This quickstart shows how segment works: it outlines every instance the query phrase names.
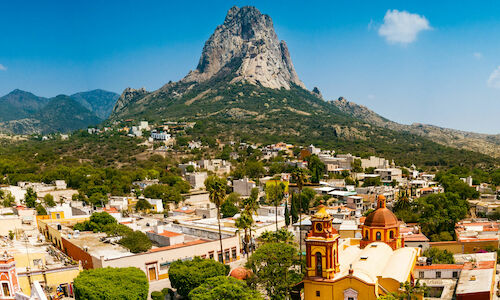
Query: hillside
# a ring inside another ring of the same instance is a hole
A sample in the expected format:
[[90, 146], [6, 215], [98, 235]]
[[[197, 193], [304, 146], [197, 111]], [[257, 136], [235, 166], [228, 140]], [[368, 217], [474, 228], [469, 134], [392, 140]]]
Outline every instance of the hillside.
[[119, 95], [115, 93], [102, 90], [96, 90], [85, 92], [77, 93], [71, 96], [62, 95], [52, 98], [46, 98], [37, 96], [29, 92], [19, 90], [15, 90], [10, 93], [0, 98], [0, 105], [3, 107], [0, 111], [0, 132], [15, 134], [49, 133], [56, 132], [67, 132], [78, 129], [85, 128], [90, 125], [95, 125], [108, 117]]
[[312, 143], [362, 155], [377, 154], [392, 158], [403, 164], [417, 163], [430, 166], [462, 164], [472, 165], [483, 164], [494, 164], [495, 160], [488, 156], [442, 146], [415, 134], [390, 130], [345, 113], [335, 106], [321, 99], [318, 93], [313, 93], [305, 89], [297, 76], [284, 42], [277, 39], [270, 18], [252, 7], [233, 7], [229, 11], [223, 24], [219, 26], [205, 44], [198, 67], [179, 82], [170, 82], [156, 91], [149, 92], [144, 89], [127, 88], [119, 98], [109, 120], [129, 119], [158, 121], [166, 119], [196, 121], [197, 125], [190, 133], [196, 138], [216, 137], [224, 140], [251, 141], [264, 143], [282, 141], [300, 144]]
[[500, 134], [494, 135], [482, 134], [457, 130], [453, 129], [444, 128], [432, 125], [415, 123], [410, 125], [400, 124], [389, 120], [379, 115], [366, 107], [347, 100], [342, 97], [337, 100], [329, 102], [343, 112], [357, 119], [362, 120], [368, 123], [393, 130], [403, 132], [407, 132], [419, 135], [440, 144], [457, 148], [475, 151], [495, 157], [500, 158]]
[[95, 113], [95, 115], [101, 119], [105, 119], [109, 117], [109, 116], [112, 111], [117, 99], [120, 97], [116, 93], [98, 89], [90, 91], [77, 93], [69, 96], [78, 102], [83, 106], [89, 110]]
[[0, 122], [8, 121], [27, 118], [46, 104], [49, 100], [43, 97], [39, 97], [31, 93], [17, 89], [4, 96], [0, 97], [0, 107], [3, 109], [0, 109]]

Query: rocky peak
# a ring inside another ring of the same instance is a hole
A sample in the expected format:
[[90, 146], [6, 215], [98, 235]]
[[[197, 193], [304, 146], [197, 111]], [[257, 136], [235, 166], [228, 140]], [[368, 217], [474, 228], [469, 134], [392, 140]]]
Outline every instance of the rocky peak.
[[263, 14], [254, 7], [246, 6], [241, 8], [234, 6], [229, 10], [223, 23], [217, 27], [212, 35], [206, 42], [197, 68], [186, 76], [182, 82], [201, 82], [206, 81], [223, 72], [232, 72], [234, 76], [233, 82], [244, 81], [254, 84], [260, 84], [265, 87], [277, 89], [282, 88], [288, 89], [293, 85], [304, 86], [296, 74], [286, 43], [279, 40], [274, 30], [272, 19], [267, 15]]
[[128, 87], [122, 93], [116, 102], [114, 109], [113, 107], [113, 112], [118, 112], [131, 102], [132, 102], [143, 97], [148, 94], [150, 93], [143, 87], [139, 89], [135, 89]]

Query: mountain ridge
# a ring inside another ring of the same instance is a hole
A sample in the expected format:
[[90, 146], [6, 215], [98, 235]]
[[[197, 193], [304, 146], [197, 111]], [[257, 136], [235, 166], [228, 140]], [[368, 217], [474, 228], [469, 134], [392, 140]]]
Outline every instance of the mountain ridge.
[[0, 113], [0, 131], [5, 133], [22, 134], [64, 132], [68, 132], [74, 130], [84, 128], [90, 125], [96, 125], [106, 118], [112, 109], [116, 100], [119, 96], [118, 94], [98, 89], [84, 92], [76, 93], [70, 96], [64, 95], [60, 95], [51, 98], [39, 97], [30, 92], [15, 89], [6, 95], [0, 98], [0, 103], [3, 109]]
[[378, 114], [365, 106], [357, 104], [342, 97], [329, 102], [343, 112], [372, 124], [393, 130], [413, 133], [429, 139], [440, 144], [482, 153], [499, 158], [500, 156], [500, 134], [486, 134], [441, 127], [435, 125], [419, 123], [414, 123], [410, 125], [397, 123], [386, 118]]

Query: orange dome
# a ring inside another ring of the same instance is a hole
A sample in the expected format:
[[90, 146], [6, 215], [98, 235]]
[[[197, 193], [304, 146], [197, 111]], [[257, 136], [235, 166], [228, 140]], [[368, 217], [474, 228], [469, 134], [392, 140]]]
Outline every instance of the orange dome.
[[251, 271], [243, 267], [237, 267], [230, 272], [229, 276], [239, 280], [244, 280], [250, 276], [251, 272]]
[[382, 195], [378, 195], [378, 202], [377, 209], [368, 215], [364, 223], [364, 226], [375, 227], [391, 227], [396, 226], [400, 223], [397, 218], [392, 211], [385, 207], [385, 197]]

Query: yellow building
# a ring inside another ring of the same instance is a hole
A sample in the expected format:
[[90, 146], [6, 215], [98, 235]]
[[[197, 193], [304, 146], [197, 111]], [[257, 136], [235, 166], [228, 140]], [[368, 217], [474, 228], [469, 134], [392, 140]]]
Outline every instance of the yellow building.
[[370, 300], [389, 293], [398, 291], [402, 282], [413, 282], [412, 273], [421, 249], [415, 248], [401, 248], [394, 250], [385, 242], [373, 242], [361, 249], [359, 245], [353, 244], [349, 239], [340, 244], [338, 234], [331, 224], [332, 219], [326, 211], [325, 207], [321, 206], [318, 211], [311, 219], [312, 227], [306, 238], [306, 252], [307, 274], [303, 281], [304, 287], [304, 295], [306, 300], [319, 299], [346, 300]]
[[72, 282], [82, 270], [81, 265], [51, 246], [42, 245], [32, 238], [26, 238], [22, 241], [15, 240], [7, 247], [3, 248], [14, 260], [18, 285], [23, 294], [30, 295], [32, 286], [35, 281], [38, 281], [48, 294], [54, 296], [58, 287], [62, 289], [64, 294], [68, 296], [73, 294]]

